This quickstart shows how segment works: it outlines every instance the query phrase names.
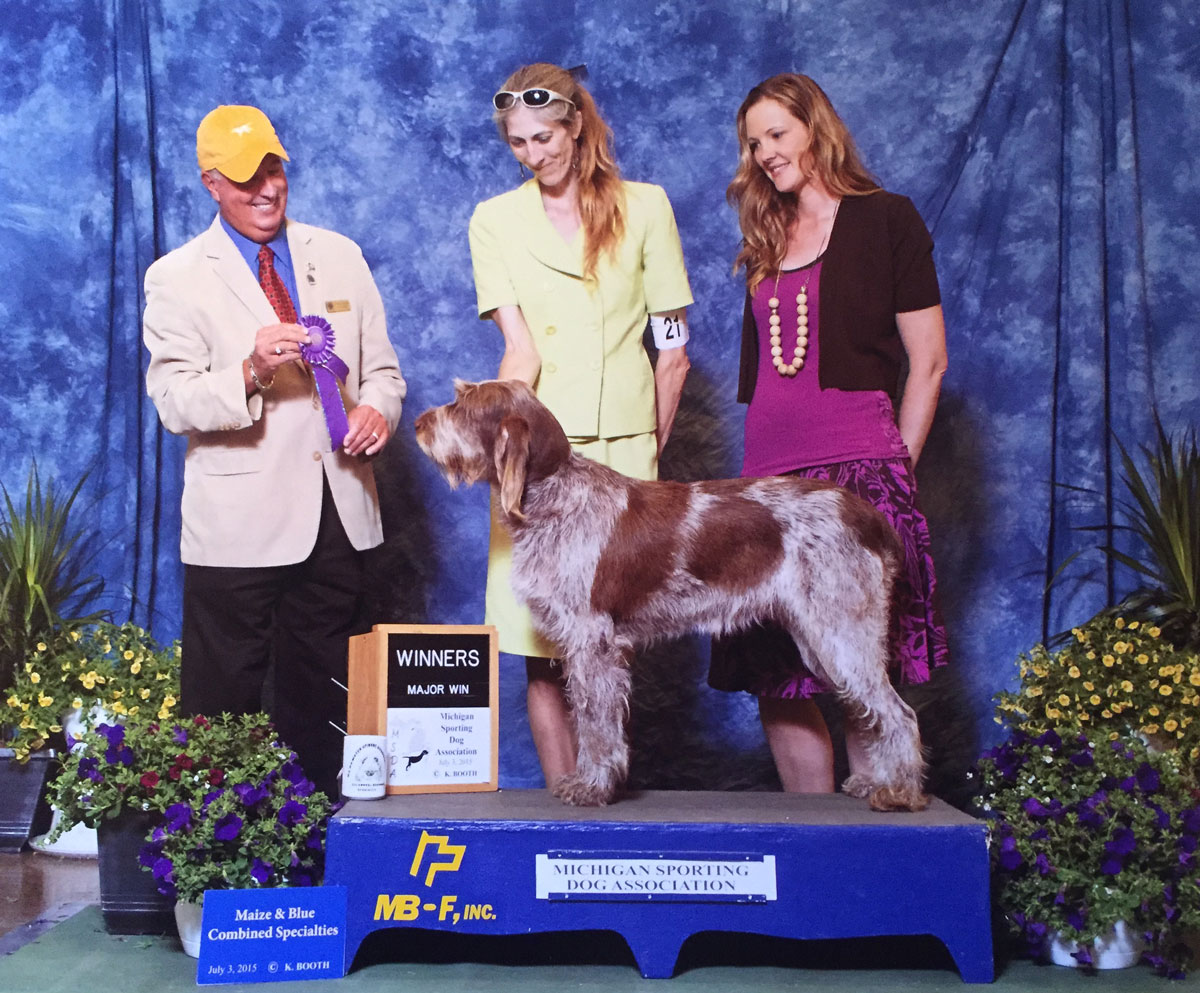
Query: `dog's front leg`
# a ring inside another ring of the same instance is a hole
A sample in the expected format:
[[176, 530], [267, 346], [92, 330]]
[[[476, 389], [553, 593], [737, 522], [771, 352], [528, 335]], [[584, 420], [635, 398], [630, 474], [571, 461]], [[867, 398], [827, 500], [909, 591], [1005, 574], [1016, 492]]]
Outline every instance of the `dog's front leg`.
[[576, 771], [559, 779], [553, 786], [552, 793], [568, 804], [580, 806], [599, 806], [610, 802], [624, 781], [628, 770], [629, 752], [625, 730], [629, 709], [630, 678], [626, 653], [610, 642], [570, 654], [565, 660], [567, 694], [576, 728], [579, 750]]

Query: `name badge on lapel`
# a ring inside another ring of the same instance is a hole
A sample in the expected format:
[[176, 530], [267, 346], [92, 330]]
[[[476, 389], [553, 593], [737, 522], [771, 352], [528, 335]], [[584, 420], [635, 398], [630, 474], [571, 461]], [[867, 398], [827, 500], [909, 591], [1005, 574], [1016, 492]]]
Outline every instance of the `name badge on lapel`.
[[327, 313], [335, 313], [348, 312], [352, 309], [349, 300], [329, 300], [325, 302], [325, 308]]

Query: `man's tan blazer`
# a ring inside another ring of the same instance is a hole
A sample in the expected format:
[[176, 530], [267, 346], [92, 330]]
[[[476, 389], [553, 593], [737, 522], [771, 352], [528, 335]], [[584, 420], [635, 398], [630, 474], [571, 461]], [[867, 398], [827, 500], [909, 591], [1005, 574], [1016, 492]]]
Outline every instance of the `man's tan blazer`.
[[[181, 559], [187, 565], [237, 567], [277, 566], [303, 561], [312, 550], [318, 530], [324, 473], [351, 544], [361, 550], [382, 542], [378, 500], [371, 463], [333, 450], [310, 372], [295, 363], [280, 370], [270, 391], [246, 396], [242, 366], [261, 327], [279, 322], [256, 278], [217, 218], [206, 232], [155, 262], [145, 274], [144, 340], [151, 355], [146, 387], [167, 430], [188, 436], [182, 504]], [[344, 392], [347, 408], [366, 403], [380, 412], [394, 434], [406, 389], [386, 328], [383, 302], [358, 245], [331, 231], [287, 221], [287, 237], [298, 289], [298, 314], [324, 316], [335, 329], [337, 353], [350, 369]]]

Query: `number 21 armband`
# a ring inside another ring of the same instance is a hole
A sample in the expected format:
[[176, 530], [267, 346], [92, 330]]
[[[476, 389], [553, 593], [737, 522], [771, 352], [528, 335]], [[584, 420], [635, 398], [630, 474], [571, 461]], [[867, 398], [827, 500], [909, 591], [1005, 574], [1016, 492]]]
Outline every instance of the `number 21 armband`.
[[656, 348], [661, 351], [682, 347], [689, 341], [688, 325], [685, 317], [650, 315], [650, 322]]

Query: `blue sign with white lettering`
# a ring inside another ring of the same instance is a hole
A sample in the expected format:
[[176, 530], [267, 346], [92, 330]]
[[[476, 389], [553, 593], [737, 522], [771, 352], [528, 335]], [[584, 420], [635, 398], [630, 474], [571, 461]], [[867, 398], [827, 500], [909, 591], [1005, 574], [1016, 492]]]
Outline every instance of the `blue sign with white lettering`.
[[212, 890], [205, 893], [197, 982], [201, 985], [287, 981], [344, 977], [345, 971], [345, 946], [347, 891], [343, 885], [306, 888], [280, 888], [253, 890]]

